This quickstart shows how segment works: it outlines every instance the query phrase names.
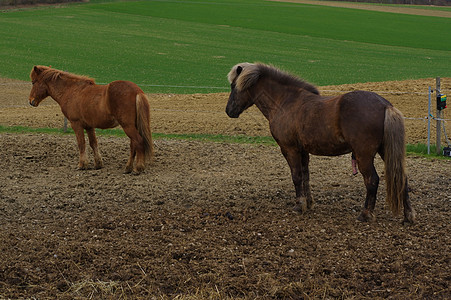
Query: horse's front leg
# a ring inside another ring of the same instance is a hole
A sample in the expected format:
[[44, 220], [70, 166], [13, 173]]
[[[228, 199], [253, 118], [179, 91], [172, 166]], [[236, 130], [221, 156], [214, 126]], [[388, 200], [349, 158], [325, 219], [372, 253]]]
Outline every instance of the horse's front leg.
[[87, 169], [88, 165], [88, 161], [86, 152], [86, 148], [84, 134], [84, 128], [79, 125], [75, 123], [71, 123], [71, 125], [75, 133], [77, 141], [79, 152], [79, 160], [78, 169], [83, 170]]
[[306, 150], [301, 152], [302, 177], [303, 191], [306, 198], [307, 204], [307, 209], [311, 209], [313, 207], [314, 203], [313, 198], [311, 194], [311, 191], [309, 181], [309, 154]]
[[310, 187], [309, 182], [309, 155], [306, 151], [300, 150], [294, 147], [287, 148], [281, 146], [282, 152], [288, 163], [290, 167], [293, 182], [295, 187], [296, 195], [296, 202], [295, 210], [300, 212], [304, 212], [308, 209], [312, 208], [313, 204], [313, 199], [311, 195]]
[[100, 153], [99, 154], [97, 139], [95, 133], [95, 129], [93, 128], [89, 128], [91, 129], [86, 129], [86, 133], [87, 132], [90, 145], [93, 151], [94, 157], [94, 163], [95, 169], [99, 169], [103, 167], [103, 162]]

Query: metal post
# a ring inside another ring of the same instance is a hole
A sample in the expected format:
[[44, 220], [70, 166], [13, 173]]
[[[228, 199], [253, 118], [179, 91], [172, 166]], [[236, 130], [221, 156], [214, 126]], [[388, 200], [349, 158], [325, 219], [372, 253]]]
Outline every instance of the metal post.
[[66, 117], [64, 117], [64, 125], [63, 130], [65, 134], [67, 131], [67, 129], [68, 121]]
[[429, 156], [430, 152], [430, 132], [431, 114], [431, 88], [429, 85], [428, 90], [428, 113], [427, 120], [428, 118], [427, 131], [427, 153]]
[[[441, 153], [441, 110], [438, 110], [437, 108], [436, 117], [436, 151], [437, 155], [440, 155]], [[440, 77], [436, 77], [436, 96], [437, 98], [440, 93]]]

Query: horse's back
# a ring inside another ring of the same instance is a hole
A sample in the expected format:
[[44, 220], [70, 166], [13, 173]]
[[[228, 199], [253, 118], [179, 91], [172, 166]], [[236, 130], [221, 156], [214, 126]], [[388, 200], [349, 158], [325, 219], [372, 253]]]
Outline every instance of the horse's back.
[[109, 97], [122, 97], [126, 96], [135, 97], [139, 93], [143, 93], [143, 91], [134, 83], [130, 81], [118, 80], [110, 83], [107, 88]]
[[376, 122], [375, 123], [383, 122], [385, 114], [385, 107], [392, 106], [390, 102], [376, 93], [367, 91], [354, 91], [342, 95], [339, 101], [339, 111], [342, 122], [355, 122], [365, 124]]
[[127, 114], [133, 117], [135, 113], [136, 101], [136, 96], [143, 92], [135, 83], [128, 81], [118, 80], [110, 83], [107, 87], [106, 99], [111, 112], [114, 115], [122, 115]]
[[359, 103], [372, 106], [377, 104], [377, 106], [381, 105], [384, 107], [388, 106], [392, 106], [390, 102], [378, 94], [374, 92], [359, 90], [355, 90], [357, 91], [354, 91], [343, 94], [342, 98], [351, 103], [356, 100]]

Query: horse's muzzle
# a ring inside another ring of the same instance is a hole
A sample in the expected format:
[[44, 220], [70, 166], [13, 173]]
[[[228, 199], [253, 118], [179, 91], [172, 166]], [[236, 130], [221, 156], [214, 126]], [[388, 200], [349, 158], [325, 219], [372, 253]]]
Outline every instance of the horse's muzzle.
[[235, 106], [230, 103], [230, 101], [229, 101], [226, 107], [226, 114], [231, 118], [238, 118], [241, 113]]
[[30, 105], [34, 107], [37, 107], [39, 103], [34, 99], [30, 99], [29, 102]]
[[232, 111], [228, 109], [226, 109], [226, 114], [231, 118], [238, 118], [240, 114], [241, 113], [237, 113]]

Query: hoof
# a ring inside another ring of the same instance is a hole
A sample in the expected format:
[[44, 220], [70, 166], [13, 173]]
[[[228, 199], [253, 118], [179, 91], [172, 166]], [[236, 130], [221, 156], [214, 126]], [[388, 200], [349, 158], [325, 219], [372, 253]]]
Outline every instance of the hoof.
[[403, 220], [402, 224], [408, 223], [413, 224], [416, 222], [416, 215], [414, 211], [412, 210], [408, 212], [405, 212], [404, 216], [404, 220]]
[[368, 210], [364, 209], [366, 210], [363, 210], [357, 219], [358, 220], [362, 222], [371, 222], [375, 221], [375, 217], [373, 213]]
[[77, 168], [79, 170], [87, 170], [88, 168], [88, 166], [86, 165], [81, 165], [79, 164]]
[[135, 167], [133, 171], [134, 174], [137, 175], [138, 175], [143, 172], [145, 168], [143, 167]]
[[94, 168], [98, 170], [99, 169], [103, 168], [104, 166], [103, 162], [102, 161], [95, 163], [95, 164]]
[[314, 202], [313, 197], [309, 197], [311, 198], [307, 198], [307, 209], [309, 210], [313, 208], [314, 206]]
[[78, 163], [78, 170], [87, 170], [89, 165], [89, 163], [88, 159], [85, 159], [87, 158], [81, 156]]
[[297, 198], [297, 203], [294, 208], [294, 212], [295, 211], [299, 213], [303, 213], [306, 212], [308, 208], [307, 205], [306, 197], [301, 197]]
[[133, 166], [131, 166], [127, 165], [124, 171], [124, 174], [127, 174], [132, 173], [133, 169]]

